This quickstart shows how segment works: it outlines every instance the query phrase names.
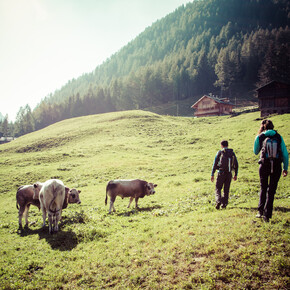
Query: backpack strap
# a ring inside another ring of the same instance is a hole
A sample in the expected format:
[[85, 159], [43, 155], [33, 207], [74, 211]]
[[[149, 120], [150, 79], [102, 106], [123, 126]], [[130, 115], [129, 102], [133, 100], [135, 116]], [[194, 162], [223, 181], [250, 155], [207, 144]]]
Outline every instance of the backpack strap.
[[272, 137], [275, 137], [278, 142], [278, 147], [277, 149], [278, 153], [278, 157], [282, 163], [282, 150], [281, 146], [282, 140], [281, 136], [276, 130], [276, 134]]
[[216, 166], [218, 170], [219, 168], [222, 155], [222, 150], [219, 150], [216, 157], [216, 162], [217, 160]]
[[260, 148], [259, 146], [259, 151], [262, 149], [263, 143], [266, 138], [267, 138], [265, 134], [263, 133], [262, 133], [258, 136], [259, 140], [259, 144]]
[[282, 143], [281, 139], [281, 135], [276, 131], [276, 134], [272, 137], [275, 137], [277, 139], [279, 147], [281, 146], [281, 141]]

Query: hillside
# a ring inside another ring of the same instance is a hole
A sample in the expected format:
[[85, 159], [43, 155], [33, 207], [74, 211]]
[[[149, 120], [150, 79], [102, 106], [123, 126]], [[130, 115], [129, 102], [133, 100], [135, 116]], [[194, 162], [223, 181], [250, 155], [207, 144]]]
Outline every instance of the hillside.
[[290, 40], [290, 6], [289, 1], [283, 0], [246, 1], [242, 0], [204, 0], [193, 2], [179, 8], [154, 23], [129, 43], [113, 55], [93, 71], [71, 80], [60, 89], [53, 92], [42, 101], [32, 112], [30, 108], [24, 108], [19, 112], [15, 127], [14, 134], [18, 136], [40, 129], [59, 121], [74, 117], [117, 111], [151, 108], [164, 107], [161, 111], [165, 114], [172, 114], [171, 108], [168, 104], [185, 100], [190, 98], [195, 99], [200, 96], [210, 93], [231, 99], [252, 100], [255, 93], [256, 88], [274, 79], [290, 83], [290, 50], [289, 46]]
[[[60, 90], [55, 92], [48, 101], [55, 102], [62, 101], [73, 95], [84, 96], [97, 91], [98, 87], [109, 88], [111, 98], [128, 98], [142, 107], [147, 104], [145, 98], [153, 98], [155, 102], [164, 102], [164, 98], [167, 100], [187, 98], [199, 94], [207, 93], [212, 90], [220, 93], [220, 88], [227, 94], [229, 89], [238, 96], [245, 95], [249, 96], [249, 90], [255, 88], [255, 84], [258, 80], [258, 73], [266, 56], [268, 45], [267, 40], [274, 42], [275, 47], [279, 43], [284, 46], [289, 38], [289, 32], [288, 28], [280, 37], [279, 33], [290, 24], [289, 14], [290, 8], [288, 1], [277, 1], [210, 0], [194, 1], [185, 6], [181, 6], [172, 13], [157, 21], [119, 51], [114, 54], [94, 71], [71, 81]], [[127, 100], [123, 100], [117, 107], [128, 106]], [[282, 75], [281, 66], [279, 78], [288, 77]], [[141, 90], [141, 96], [136, 96], [136, 92]], [[268, 35], [274, 28], [273, 35]], [[213, 86], [216, 81], [218, 83], [217, 87]], [[254, 57], [258, 57], [253, 64]], [[115, 95], [118, 91], [122, 95]], [[148, 90], [147, 86], [154, 87]], [[282, 52], [287, 54], [287, 50]], [[166, 75], [168, 79], [164, 79]]]
[[[255, 218], [258, 201], [259, 183], [257, 158], [252, 152], [253, 142], [260, 124], [259, 112], [244, 114], [234, 117], [191, 118], [167, 116], [136, 110], [93, 115], [61, 121], [46, 128], [23, 136], [10, 143], [0, 146], [0, 184], [1, 188], [0, 237], [1, 248], [0, 263], [0, 285], [5, 289], [28, 288], [94, 288], [135, 289], [139, 288], [194, 289], [198, 288], [211, 289], [289, 289], [289, 256], [290, 188], [289, 177], [281, 178], [275, 198], [273, 218], [269, 225]], [[60, 178], [68, 187], [81, 189], [81, 205], [69, 205], [63, 212], [60, 232], [52, 236], [48, 235], [48, 227], [41, 231], [41, 214], [36, 207], [30, 209], [29, 228], [19, 231], [15, 196], [18, 186], [46, 180], [50, 178]], [[240, 166], [238, 180], [232, 183], [229, 205], [226, 210], [217, 211], [214, 206], [214, 185], [210, 181], [211, 166], [221, 139], [227, 139], [237, 155]], [[106, 184], [110, 179], [140, 178], [158, 184], [155, 195], [139, 200], [140, 210], [135, 210], [133, 205], [128, 209], [128, 199], [117, 198], [115, 203], [116, 213], [108, 215], [108, 206], [104, 205]], [[271, 117], [276, 128], [283, 137], [288, 148], [290, 143], [289, 114]]]

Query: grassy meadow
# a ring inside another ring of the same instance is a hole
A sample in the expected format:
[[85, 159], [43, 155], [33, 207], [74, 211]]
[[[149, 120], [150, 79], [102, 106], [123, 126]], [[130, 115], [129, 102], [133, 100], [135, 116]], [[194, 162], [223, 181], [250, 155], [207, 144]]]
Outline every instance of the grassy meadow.
[[[82, 117], [63, 121], [36, 132], [23, 136], [12, 142], [0, 146], [0, 289], [7, 289], [76, 289], [94, 288], [137, 289], [141, 288], [154, 289], [290, 289], [289, 233], [290, 215], [290, 176], [280, 179], [274, 203], [273, 218], [269, 224], [255, 218], [258, 203], [259, 183], [257, 157], [252, 152], [254, 139], [260, 126], [259, 112], [243, 114], [233, 117], [219, 117], [201, 118], [164, 116], [142, 111], [129, 111]], [[18, 230], [18, 214], [15, 197], [18, 186], [46, 180], [52, 178], [61, 179], [67, 187], [80, 189], [81, 205], [70, 205], [64, 211], [59, 233], [48, 235], [48, 226], [41, 230], [42, 216], [38, 208], [31, 206], [29, 216], [30, 226], [22, 230]], [[228, 207], [224, 210], [215, 210], [214, 186], [210, 181], [211, 169], [215, 154], [219, 149], [221, 139], [228, 139], [230, 148], [234, 149], [239, 162], [238, 181], [232, 182]], [[134, 202], [128, 210], [129, 199], [117, 198], [115, 203], [116, 213], [108, 214], [109, 204], [105, 206], [105, 190], [107, 182], [112, 179], [127, 179], [138, 178], [157, 183], [156, 194], [139, 200], [139, 210], [134, 209]], [[290, 145], [289, 114], [271, 117], [277, 131], [282, 135], [289, 150]]]

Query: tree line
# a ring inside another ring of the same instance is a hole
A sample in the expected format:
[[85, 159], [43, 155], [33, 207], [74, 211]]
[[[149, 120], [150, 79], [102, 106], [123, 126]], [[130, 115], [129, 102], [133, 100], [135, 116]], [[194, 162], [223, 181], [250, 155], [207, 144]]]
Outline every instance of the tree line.
[[29, 106], [20, 109], [14, 127], [15, 136], [21, 135], [44, 127], [58, 121], [73, 117], [119, 110], [141, 109], [170, 102], [194, 97], [212, 92], [221, 96], [251, 98], [256, 88], [274, 79], [290, 83], [290, 32], [289, 25], [290, 5], [288, 1], [280, 0], [249, 1], [239, 0], [205, 0], [196, 1], [180, 7], [175, 11], [149, 27], [135, 39], [91, 72], [70, 81], [59, 90], [48, 96], [32, 111]]

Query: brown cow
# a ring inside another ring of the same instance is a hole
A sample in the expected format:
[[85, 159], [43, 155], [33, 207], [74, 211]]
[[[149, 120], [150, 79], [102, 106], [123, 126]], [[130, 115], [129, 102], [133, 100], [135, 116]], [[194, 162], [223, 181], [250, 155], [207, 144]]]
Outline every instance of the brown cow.
[[19, 227], [22, 227], [22, 218], [24, 214], [26, 225], [27, 227], [28, 225], [28, 212], [31, 204], [32, 205], [37, 206], [40, 210], [40, 204], [39, 199], [33, 199], [33, 197], [36, 193], [38, 195], [42, 185], [41, 183], [37, 182], [37, 187], [34, 187], [34, 185], [28, 185], [20, 186], [17, 191], [16, 196], [16, 208], [20, 211], [18, 212], [19, 216]]
[[132, 180], [112, 180], [108, 182], [106, 189], [106, 195], [105, 204], [107, 204], [107, 196], [111, 197], [110, 198], [110, 205], [109, 212], [110, 214], [112, 210], [112, 208], [115, 213], [114, 203], [117, 196], [123, 197], [122, 198], [126, 197], [130, 197], [130, 199], [128, 207], [129, 208], [134, 198], [135, 198], [135, 205], [137, 209], [138, 207], [138, 199], [140, 198], [144, 198], [145, 195], [150, 195], [155, 194], [155, 189], [153, 188], [157, 187], [157, 184], [149, 183], [147, 181], [136, 179]]
[[[16, 196], [16, 206], [18, 210], [19, 208], [19, 227], [22, 228], [22, 221], [23, 213], [25, 218], [26, 224], [26, 228], [28, 225], [28, 212], [31, 204], [32, 205], [37, 206], [40, 210], [39, 192], [43, 184], [39, 182], [38, 182], [33, 185], [28, 185], [20, 186], [17, 191]], [[65, 189], [66, 195], [65, 200], [63, 205], [63, 209], [67, 208], [68, 204], [71, 203], [75, 203], [80, 204], [81, 202], [79, 198], [79, 193], [82, 192], [74, 188], [70, 189], [66, 187]], [[35, 199], [32, 197], [36, 196], [37, 198]]]

